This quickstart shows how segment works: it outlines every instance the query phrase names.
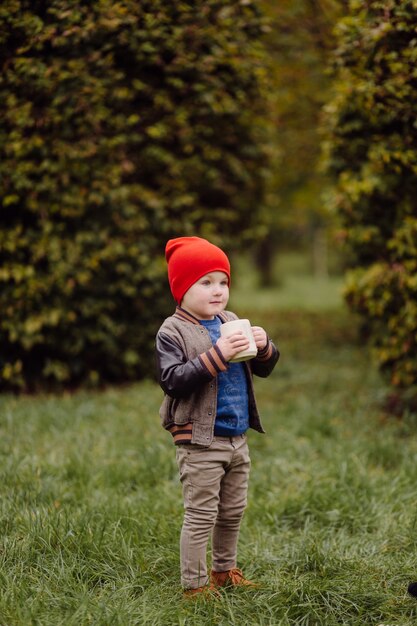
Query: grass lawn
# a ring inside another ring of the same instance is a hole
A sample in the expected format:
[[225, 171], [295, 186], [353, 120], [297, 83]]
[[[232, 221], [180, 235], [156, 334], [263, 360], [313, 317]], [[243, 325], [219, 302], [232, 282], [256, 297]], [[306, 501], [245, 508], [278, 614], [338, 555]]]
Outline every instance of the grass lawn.
[[261, 584], [256, 591], [237, 589], [224, 593], [218, 601], [183, 601], [179, 581], [178, 541], [182, 517], [182, 503], [175, 462], [175, 451], [169, 435], [160, 428], [158, 414], [162, 391], [151, 381], [123, 388], [61, 396], [0, 397], [1, 510], [0, 619], [1, 626], [118, 625], [303, 625], [412, 626], [417, 622], [417, 602], [405, 593], [409, 580], [417, 580], [417, 513], [416, 504], [417, 458], [416, 419], [410, 416], [401, 421], [386, 418], [379, 405], [385, 389], [356, 334], [354, 323], [341, 306], [325, 305], [326, 297], [318, 298], [319, 306], [276, 308], [277, 293], [264, 298], [262, 306], [244, 295], [244, 284], [236, 295], [240, 314], [265, 327], [281, 348], [282, 358], [270, 379], [255, 381], [267, 436], [251, 432], [249, 437], [253, 464], [248, 507], [241, 530], [239, 564], [247, 575]]

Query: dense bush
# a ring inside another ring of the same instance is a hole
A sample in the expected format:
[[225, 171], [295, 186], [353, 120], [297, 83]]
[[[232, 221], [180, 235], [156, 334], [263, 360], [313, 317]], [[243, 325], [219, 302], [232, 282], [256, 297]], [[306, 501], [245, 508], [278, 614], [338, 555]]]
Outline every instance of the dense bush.
[[0, 6], [0, 98], [3, 106], [0, 127], [0, 195], [2, 202], [0, 245], [0, 388], [32, 388], [40, 385], [129, 380], [153, 372], [152, 346], [155, 329], [173, 305], [166, 286], [163, 248], [168, 237], [198, 233], [228, 247], [254, 235], [262, 192], [265, 157], [262, 132], [263, 95], [265, 79], [261, 48], [262, 19], [251, 0], [230, 2], [225, 0], [126, 0], [85, 3], [80, 0], [5, 0]]
[[344, 221], [344, 233], [351, 255], [352, 270], [348, 279], [346, 296], [349, 303], [362, 317], [379, 364], [401, 396], [412, 401], [417, 398], [417, 134], [415, 110], [417, 95], [417, 71], [416, 2], [407, 0], [382, 2], [374, 0], [365, 3], [354, 0], [350, 4], [351, 15], [339, 23], [339, 46], [336, 61], [337, 78], [335, 98], [328, 108], [331, 124], [328, 151], [329, 170], [338, 178], [333, 200]]

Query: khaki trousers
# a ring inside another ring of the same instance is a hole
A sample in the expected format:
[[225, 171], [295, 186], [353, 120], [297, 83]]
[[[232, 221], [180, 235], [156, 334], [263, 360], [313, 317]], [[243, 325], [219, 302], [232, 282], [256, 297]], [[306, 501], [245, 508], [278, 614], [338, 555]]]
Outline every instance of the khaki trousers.
[[214, 571], [221, 572], [236, 567], [238, 537], [241, 520], [246, 506], [250, 465], [250, 460], [246, 435], [241, 435], [236, 437], [215, 437], [209, 448], [187, 445], [178, 446], [176, 454], [183, 491], [184, 507], [185, 511], [180, 543], [181, 569], [181, 583], [185, 589], [195, 588], [205, 585], [208, 581], [206, 558], [209, 538], [212, 534], [212, 567]]

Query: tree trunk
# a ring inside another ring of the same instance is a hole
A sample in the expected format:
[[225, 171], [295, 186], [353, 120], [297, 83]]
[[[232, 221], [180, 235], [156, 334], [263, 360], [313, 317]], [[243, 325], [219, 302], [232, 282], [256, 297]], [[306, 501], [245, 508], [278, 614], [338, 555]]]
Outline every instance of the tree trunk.
[[313, 272], [315, 277], [320, 278], [328, 278], [329, 274], [328, 269], [327, 235], [325, 227], [316, 227], [313, 231]]

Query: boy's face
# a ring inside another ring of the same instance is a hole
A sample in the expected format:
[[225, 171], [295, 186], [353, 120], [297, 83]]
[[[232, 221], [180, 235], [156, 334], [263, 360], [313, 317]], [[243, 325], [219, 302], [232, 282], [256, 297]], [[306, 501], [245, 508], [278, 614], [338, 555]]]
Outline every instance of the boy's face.
[[208, 320], [213, 318], [224, 310], [227, 304], [229, 296], [228, 276], [223, 272], [219, 271], [215, 271], [205, 275], [192, 285], [185, 294], [181, 302], [181, 306], [198, 319]]

